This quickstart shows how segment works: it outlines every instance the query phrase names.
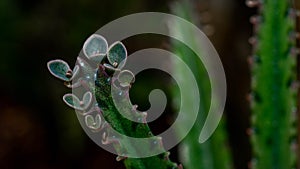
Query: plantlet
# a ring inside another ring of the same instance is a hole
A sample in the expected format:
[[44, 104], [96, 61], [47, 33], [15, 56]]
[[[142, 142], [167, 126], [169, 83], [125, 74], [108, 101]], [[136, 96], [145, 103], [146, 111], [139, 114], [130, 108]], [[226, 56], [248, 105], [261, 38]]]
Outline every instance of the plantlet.
[[[72, 71], [67, 63], [61, 60], [56, 60], [48, 62], [48, 68], [54, 76], [64, 81], [65, 85], [73, 90], [73, 94], [66, 94], [63, 98], [67, 105], [75, 109], [84, 119], [85, 125], [93, 132], [101, 132], [103, 144], [112, 144], [118, 155], [117, 160], [123, 160], [127, 169], [147, 169], [151, 168], [160, 169], [168, 169], [183, 168], [172, 162], [168, 159], [169, 153], [164, 151], [161, 138], [153, 135], [146, 121], [147, 113], [138, 111], [137, 106], [131, 104], [129, 96], [129, 90], [134, 80], [134, 76], [130, 71], [122, 69], [126, 62], [127, 56], [127, 51], [124, 45], [120, 42], [115, 42], [109, 48], [105, 39], [101, 36], [96, 34], [88, 38], [83, 47], [83, 52], [86, 58], [78, 57], [76, 66]], [[160, 154], [144, 158], [135, 158], [126, 156], [132, 154], [138, 155], [144, 152], [162, 152]], [[130, 140], [126, 137], [141, 138], [151, 138], [146, 141], [142, 141], [137, 143]], [[84, 92], [78, 92], [78, 88], [84, 89]], [[83, 96], [75, 95], [74, 93], [78, 94], [81, 93]], [[92, 64], [95, 64], [96, 69], [93, 68]]]
[[295, 32], [295, 18], [296, 12], [292, 7], [291, 1], [285, 0], [247, 0], [246, 3], [249, 7], [258, 7], [259, 11], [259, 15], [251, 17], [250, 21], [254, 24], [254, 31], [255, 35], [249, 40], [253, 47], [253, 56], [249, 59], [252, 70], [252, 94], [250, 95], [252, 110], [252, 127], [249, 131], [252, 140], [253, 150], [253, 159], [250, 164], [250, 167], [256, 169], [268, 169], [266, 168], [279, 169], [296, 168], [296, 163], [295, 159], [296, 155], [296, 118], [296, 97], [297, 89], [295, 64], [296, 66], [296, 56], [298, 51], [295, 47], [295, 38], [300, 35]]

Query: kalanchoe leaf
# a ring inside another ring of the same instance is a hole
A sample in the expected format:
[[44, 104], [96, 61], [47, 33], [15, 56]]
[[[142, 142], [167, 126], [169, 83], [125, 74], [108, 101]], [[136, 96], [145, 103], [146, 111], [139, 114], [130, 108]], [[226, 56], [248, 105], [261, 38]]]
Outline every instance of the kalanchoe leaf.
[[[72, 76], [72, 72], [69, 66], [65, 61], [57, 59], [58, 60], [53, 60], [48, 62], [47, 65], [48, 68], [51, 74], [56, 77], [64, 81], [71, 81]], [[68, 76], [68, 74], [70, 74], [71, 72], [71, 76]]]
[[83, 48], [83, 52], [85, 56], [89, 59], [95, 60], [99, 60], [99, 61], [101, 60], [97, 58], [101, 58], [106, 55], [108, 47], [107, 40], [106, 42], [105, 38], [99, 35], [95, 34], [93, 34], [88, 38], [84, 44]]
[[92, 99], [92, 93], [90, 92], [86, 92], [83, 97], [82, 103], [85, 110], [91, 105]]
[[118, 70], [118, 69], [114, 67], [109, 64], [104, 63], [103, 65], [106, 69], [110, 69], [109, 70], [114, 72], [114, 71]]
[[84, 111], [82, 110], [87, 110], [87, 108], [91, 105], [92, 99], [92, 93], [90, 92], [86, 92], [83, 97], [83, 99], [81, 102], [79, 99], [76, 95], [72, 94], [67, 94], [63, 96], [63, 99], [66, 104], [71, 107], [77, 110]]
[[80, 104], [80, 99], [79, 101], [78, 97], [73, 94], [65, 94], [63, 97], [64, 102], [69, 106], [77, 110], [83, 110], [83, 109]]
[[127, 51], [124, 45], [120, 42], [114, 42], [110, 47], [107, 54], [107, 58], [110, 64], [114, 67], [120, 69], [125, 65], [127, 57]]
[[80, 68], [78, 65], [76, 65], [73, 70], [71, 79], [69, 80], [72, 80], [78, 75]]
[[130, 86], [135, 80], [134, 74], [130, 71], [128, 70], [124, 70], [120, 72], [118, 76], [118, 80], [120, 84], [120, 86], [125, 87]]
[[97, 114], [95, 118], [91, 115], [89, 115], [85, 116], [85, 122], [88, 128], [89, 127], [90, 129], [94, 129], [95, 130], [100, 128], [101, 126], [101, 118], [100, 114]]

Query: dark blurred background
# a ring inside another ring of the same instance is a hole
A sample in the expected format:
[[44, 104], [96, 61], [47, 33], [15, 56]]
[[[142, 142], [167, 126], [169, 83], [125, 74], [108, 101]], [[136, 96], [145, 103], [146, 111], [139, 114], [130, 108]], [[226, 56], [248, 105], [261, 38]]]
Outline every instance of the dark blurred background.
[[[122, 16], [134, 13], [147, 11], [168, 12], [173, 0], [80, 0], [76, 1], [66, 0], [33, 0], [29, 1], [15, 0], [0, 0], [0, 47], [1, 51], [0, 74], [0, 169], [13, 168], [43, 168], [47, 169], [74, 168], [97, 168], [120, 169], [124, 168], [122, 163], [115, 161], [116, 156], [103, 150], [90, 140], [81, 128], [74, 111], [65, 105], [62, 100], [62, 96], [71, 90], [66, 88], [48, 72], [46, 65], [48, 61], [57, 58], [65, 60], [73, 66], [85, 40], [103, 25]], [[250, 78], [247, 58], [251, 52], [251, 47], [247, 42], [252, 33], [252, 27], [249, 21], [249, 17], [257, 12], [245, 6], [244, 0], [199, 0], [191, 2], [200, 16], [208, 12], [211, 17], [203, 23], [213, 27], [213, 33], [209, 37], [219, 53], [225, 69], [228, 86], [228, 95], [225, 116], [229, 133], [229, 139], [233, 154], [235, 167], [239, 169], [246, 168], [251, 157], [250, 146], [246, 130], [249, 126], [249, 107], [246, 97], [250, 90]], [[148, 47], [166, 47], [168, 42], [164, 37], [145, 35], [141, 35], [124, 40], [129, 53]], [[147, 109], [147, 95], [141, 94], [137, 97], [134, 93], [133, 98], [143, 108]], [[136, 83], [143, 81], [143, 77], [151, 76], [152, 79], [161, 79], [160, 73], [146, 73]], [[176, 148], [173, 148], [171, 157], [174, 161], [178, 161], [176, 154]], [[166, 126], [152, 125], [158, 132]], [[137, 86], [135, 90], [139, 90]]]

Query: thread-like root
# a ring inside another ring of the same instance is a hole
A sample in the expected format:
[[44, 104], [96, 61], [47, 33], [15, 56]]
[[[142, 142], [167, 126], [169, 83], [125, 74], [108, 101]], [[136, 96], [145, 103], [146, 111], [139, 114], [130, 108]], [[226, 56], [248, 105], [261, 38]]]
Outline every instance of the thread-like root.
[[116, 161], [119, 161], [117, 162], [124, 160], [128, 158], [129, 157], [123, 156], [118, 156], [116, 157]]

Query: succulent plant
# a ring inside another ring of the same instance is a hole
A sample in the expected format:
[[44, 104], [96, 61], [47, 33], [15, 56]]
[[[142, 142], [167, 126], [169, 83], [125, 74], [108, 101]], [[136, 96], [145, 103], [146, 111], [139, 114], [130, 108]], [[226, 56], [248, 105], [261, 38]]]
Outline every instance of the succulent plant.
[[[64, 81], [66, 86], [73, 89], [73, 94], [66, 94], [63, 98], [64, 102], [70, 107], [75, 109], [78, 114], [84, 118], [85, 125], [93, 132], [98, 132], [102, 137], [101, 144], [112, 144], [116, 152], [120, 156], [116, 157], [118, 161], [123, 160], [127, 169], [147, 169], [151, 168], [162, 169], [170, 169], [181, 168], [183, 167], [172, 162], [168, 159], [169, 153], [164, 150], [161, 137], [153, 135], [146, 121], [147, 113], [138, 111], [137, 106], [131, 104], [129, 96], [129, 90], [134, 80], [134, 75], [128, 70], [122, 70], [126, 62], [127, 56], [127, 51], [122, 42], [115, 42], [109, 47], [104, 37], [94, 34], [88, 38], [83, 47], [83, 53], [85, 58], [77, 57], [77, 64], [72, 71], [69, 65], [65, 62], [61, 60], [55, 60], [48, 62], [48, 69], [54, 76]], [[143, 158], [132, 157], [128, 154], [134, 153], [138, 156], [140, 151], [157, 153], [155, 155]], [[138, 138], [150, 138], [146, 141], [142, 141], [134, 144], [127, 137]], [[82, 89], [85, 92], [76, 92], [78, 88]], [[81, 93], [82, 96], [76, 95]]]

